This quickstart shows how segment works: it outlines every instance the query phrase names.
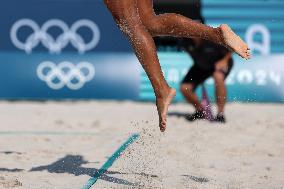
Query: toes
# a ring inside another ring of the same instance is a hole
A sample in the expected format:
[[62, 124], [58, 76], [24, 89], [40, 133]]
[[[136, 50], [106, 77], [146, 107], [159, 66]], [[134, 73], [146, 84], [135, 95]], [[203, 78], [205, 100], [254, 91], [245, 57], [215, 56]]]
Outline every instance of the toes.
[[251, 58], [251, 54], [249, 53], [247, 54], [248, 58]]
[[246, 54], [246, 60], [250, 59], [250, 55], [248, 54]]
[[160, 125], [160, 131], [163, 132], [166, 130], [166, 123], [165, 122], [161, 122]]
[[242, 58], [247, 59], [247, 55], [246, 52], [242, 52], [240, 55]]
[[249, 58], [249, 56], [245, 51], [242, 56], [244, 59], [248, 60]]
[[251, 56], [250, 49], [246, 46], [245, 48], [244, 46], [241, 56], [247, 60], [251, 58]]
[[165, 132], [165, 129], [167, 129], [163, 126], [161, 126], [160, 129], [161, 132]]
[[249, 49], [246, 53], [249, 60], [251, 58], [251, 54]]

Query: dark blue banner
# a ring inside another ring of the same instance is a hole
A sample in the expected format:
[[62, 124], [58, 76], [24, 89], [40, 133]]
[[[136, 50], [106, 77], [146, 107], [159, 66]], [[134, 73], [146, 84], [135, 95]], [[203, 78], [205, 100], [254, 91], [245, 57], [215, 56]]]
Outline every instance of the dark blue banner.
[[10, 0], [0, 2], [0, 89], [0, 98], [5, 99], [64, 99], [73, 98], [122, 99], [138, 99], [139, 93], [140, 72], [136, 58], [132, 53], [127, 39], [122, 35], [102, 1], [94, 0], [62, 0], [58, 1], [52, 0]]
[[94, 0], [47, 0], [2, 0], [0, 3], [0, 51], [34, 52], [39, 51], [55, 53], [70, 51], [85, 53], [103, 51], [108, 51], [122, 52], [131, 50], [127, 41], [123, 35], [122, 35], [102, 1]]

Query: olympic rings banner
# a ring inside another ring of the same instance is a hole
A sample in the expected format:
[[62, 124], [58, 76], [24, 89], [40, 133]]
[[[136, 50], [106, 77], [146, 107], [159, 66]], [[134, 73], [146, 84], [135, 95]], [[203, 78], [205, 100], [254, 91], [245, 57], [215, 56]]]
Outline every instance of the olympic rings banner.
[[[70, 28], [64, 21], [57, 19], [51, 19], [47, 21], [40, 27], [34, 20], [28, 19], [20, 19], [14, 23], [11, 29], [10, 37], [13, 44], [17, 49], [23, 50], [28, 54], [32, 53], [33, 49], [34, 49], [41, 44], [46, 49], [51, 53], [61, 53], [64, 48], [70, 43], [79, 53], [84, 53], [93, 49], [97, 46], [100, 39], [100, 31], [97, 25], [93, 21], [85, 19], [77, 20]], [[82, 36], [78, 32], [79, 29], [85, 27], [89, 29], [92, 36], [89, 42], [85, 42]], [[32, 30], [32, 32], [24, 41], [24, 42], [19, 39], [18, 33], [24, 26]], [[63, 31], [55, 38], [47, 31], [53, 27], [56, 27]]]
[[5, 99], [63, 99], [70, 98], [125, 99], [139, 99], [140, 70], [138, 62], [132, 53], [129, 44], [117, 27], [102, 1], [78, 0], [70, 0], [67, 2], [63, 0], [56, 1], [44, 0], [4, 0], [0, 4], [0, 98]]

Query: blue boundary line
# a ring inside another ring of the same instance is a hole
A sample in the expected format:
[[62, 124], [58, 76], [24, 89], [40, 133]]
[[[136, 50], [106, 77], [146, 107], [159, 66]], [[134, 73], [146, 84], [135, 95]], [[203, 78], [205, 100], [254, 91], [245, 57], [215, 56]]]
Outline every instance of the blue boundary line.
[[106, 172], [108, 168], [110, 168], [116, 160], [120, 157], [121, 153], [127, 149], [129, 145], [130, 145], [139, 138], [139, 134], [133, 134], [118, 148], [112, 155], [103, 165], [98, 171], [94, 172], [94, 174], [92, 178], [90, 178], [82, 189], [89, 189], [96, 183], [100, 176]]

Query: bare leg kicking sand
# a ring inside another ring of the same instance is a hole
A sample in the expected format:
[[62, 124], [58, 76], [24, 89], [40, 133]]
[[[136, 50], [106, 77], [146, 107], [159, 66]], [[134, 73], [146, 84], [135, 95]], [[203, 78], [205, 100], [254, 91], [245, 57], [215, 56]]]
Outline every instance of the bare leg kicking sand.
[[162, 73], [157, 54], [155, 45], [152, 37], [159, 35], [167, 35], [179, 37], [198, 38], [206, 39], [225, 46], [233, 50], [244, 58], [248, 59], [250, 55], [248, 47], [227, 25], [222, 25], [216, 29], [193, 21], [187, 18], [177, 14], [167, 14], [157, 15], [154, 13], [152, 0], [104, 0], [114, 19], [123, 33], [127, 36], [133, 48], [136, 55], [150, 80], [156, 96], [156, 102], [159, 118], [159, 125], [162, 132], [166, 130], [166, 121], [168, 109], [169, 106], [176, 93], [175, 89], [169, 87]]
[[136, 0], [138, 4], [139, 14], [142, 22], [146, 27], [152, 36], [173, 36], [178, 37], [197, 38], [201, 38], [224, 46], [235, 52], [239, 55], [244, 58], [249, 59], [250, 57], [249, 49], [246, 43], [238, 36], [234, 33], [228, 25], [224, 24], [220, 25], [217, 29], [194, 21], [188, 18], [178, 14], [168, 13], [164, 14], [156, 15], [153, 8], [153, 4], [152, 0]]

